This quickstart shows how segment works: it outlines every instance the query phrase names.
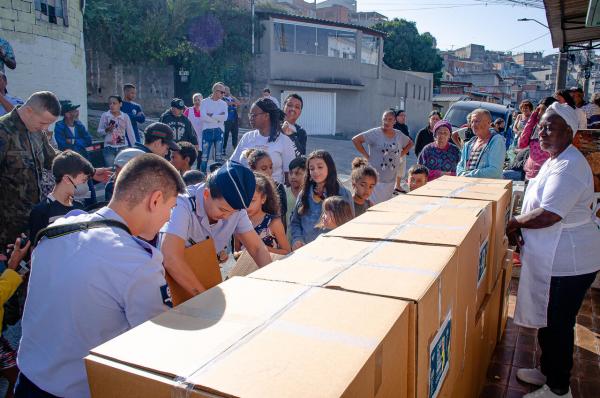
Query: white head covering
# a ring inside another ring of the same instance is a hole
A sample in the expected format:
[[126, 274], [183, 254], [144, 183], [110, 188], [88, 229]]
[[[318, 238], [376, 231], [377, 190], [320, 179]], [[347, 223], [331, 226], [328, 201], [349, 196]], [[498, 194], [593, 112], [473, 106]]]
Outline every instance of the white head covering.
[[552, 111], [559, 115], [566, 122], [568, 126], [570, 126], [574, 134], [577, 132], [579, 124], [579, 119], [575, 109], [567, 104], [562, 104], [558, 102], [554, 102], [548, 107], [548, 111]]

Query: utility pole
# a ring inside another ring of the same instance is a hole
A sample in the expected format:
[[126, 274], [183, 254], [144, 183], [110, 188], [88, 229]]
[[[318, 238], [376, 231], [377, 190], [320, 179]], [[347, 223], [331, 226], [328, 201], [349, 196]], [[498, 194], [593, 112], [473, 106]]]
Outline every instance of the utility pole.
[[255, 53], [255, 0], [250, 0], [251, 4], [251, 28], [252, 32], [250, 33], [252, 34], [251, 43], [252, 48], [251, 51], [253, 56]]

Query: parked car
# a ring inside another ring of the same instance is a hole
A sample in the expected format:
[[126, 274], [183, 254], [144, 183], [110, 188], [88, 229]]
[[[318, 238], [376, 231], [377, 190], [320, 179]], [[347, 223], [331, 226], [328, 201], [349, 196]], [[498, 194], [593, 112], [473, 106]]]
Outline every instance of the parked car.
[[492, 116], [492, 122], [498, 118], [504, 118], [506, 129], [510, 129], [510, 133], [512, 136], [512, 114], [514, 110], [512, 107], [492, 103], [477, 101], [457, 101], [451, 105], [449, 109], [446, 113], [444, 119], [448, 120], [455, 129], [457, 129], [466, 124], [467, 115], [476, 109], [481, 108], [488, 110]]

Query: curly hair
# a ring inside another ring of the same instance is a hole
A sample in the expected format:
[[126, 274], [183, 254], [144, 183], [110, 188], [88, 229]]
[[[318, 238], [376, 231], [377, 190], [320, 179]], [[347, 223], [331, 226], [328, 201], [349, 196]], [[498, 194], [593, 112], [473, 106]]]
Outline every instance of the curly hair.
[[355, 157], [352, 162], [352, 167], [351, 178], [352, 184], [357, 184], [362, 178], [369, 177], [373, 178], [377, 184], [378, 179], [378, 175], [376, 170], [369, 164], [367, 159], [363, 157]]
[[256, 186], [255, 190], [263, 195], [265, 195], [266, 199], [265, 203], [262, 206], [262, 211], [268, 214], [279, 217], [281, 216], [280, 211], [280, 203], [278, 194], [276, 189], [275, 184], [271, 178], [260, 173], [254, 172], [255, 177], [256, 181]]
[[268, 142], [275, 142], [279, 136], [282, 132], [282, 125], [285, 119], [285, 114], [278, 107], [273, 101], [267, 98], [262, 98], [258, 100], [252, 105], [256, 106], [269, 115], [270, 127], [270, 132]]

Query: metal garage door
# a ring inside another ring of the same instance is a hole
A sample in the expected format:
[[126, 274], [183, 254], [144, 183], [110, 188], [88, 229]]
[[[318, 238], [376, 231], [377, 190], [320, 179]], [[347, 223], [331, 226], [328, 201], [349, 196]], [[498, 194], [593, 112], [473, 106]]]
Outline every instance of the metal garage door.
[[303, 98], [303, 110], [298, 122], [306, 131], [308, 135], [335, 135], [336, 125], [336, 94], [327, 92], [299, 91], [283, 91], [281, 99], [282, 106], [285, 98], [291, 93], [297, 93]]

